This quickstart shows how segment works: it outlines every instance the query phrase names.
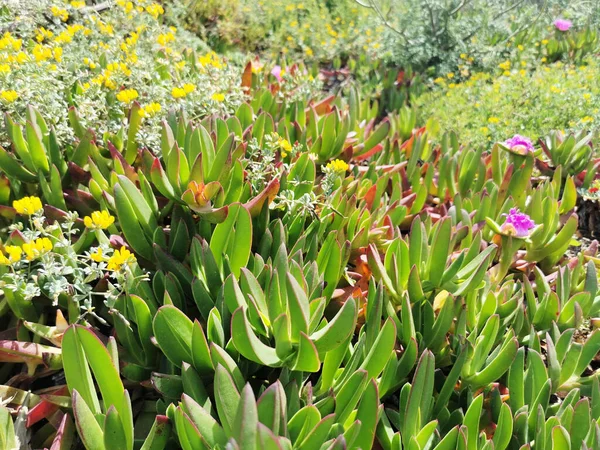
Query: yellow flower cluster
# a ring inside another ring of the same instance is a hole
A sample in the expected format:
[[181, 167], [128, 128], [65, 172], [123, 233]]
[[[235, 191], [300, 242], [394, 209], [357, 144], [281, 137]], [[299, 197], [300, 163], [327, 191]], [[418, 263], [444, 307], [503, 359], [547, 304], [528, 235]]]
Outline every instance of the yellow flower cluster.
[[189, 94], [195, 90], [195, 86], [194, 85], [190, 83], [186, 83], [181, 87], [174, 87], [171, 92], [173, 97], [177, 99], [186, 97]]
[[51, 8], [51, 12], [53, 16], [58, 18], [62, 21], [65, 22], [68, 20], [69, 16], [67, 10], [63, 8], [59, 8], [58, 6], [52, 6]]
[[38, 258], [42, 255], [52, 250], [52, 245], [51, 241], [47, 238], [39, 238], [32, 242], [24, 243], [22, 247], [28, 261], [31, 261]]
[[3, 36], [0, 40], [0, 50], [12, 49], [14, 51], [19, 51], [22, 46], [22, 39], [17, 39], [12, 36], [10, 32], [5, 32]]
[[211, 52], [199, 57], [198, 61], [201, 66], [204, 67], [210, 66], [219, 69], [224, 68], [225, 64], [219, 57], [215, 52]]
[[278, 144], [281, 150], [281, 155], [284, 159], [286, 157], [288, 153], [292, 151], [292, 146], [289, 141], [283, 138], [279, 137], [278, 142]]
[[10, 265], [19, 262], [22, 258], [24, 253], [27, 261], [32, 261], [47, 253], [52, 250], [53, 246], [49, 238], [44, 237], [35, 239], [34, 241], [23, 243], [22, 246], [8, 245], [4, 246], [4, 252], [0, 250], [0, 265]]
[[34, 196], [30, 196], [17, 200], [13, 201], [13, 207], [18, 214], [30, 216], [42, 210], [43, 208], [40, 198]]
[[171, 32], [167, 32], [169, 33], [163, 33], [159, 34], [157, 38], [157, 42], [162, 46], [167, 46], [168, 43], [173, 42], [175, 41], [175, 37], [173, 33]]
[[212, 93], [211, 99], [217, 102], [223, 102], [225, 99], [225, 95], [222, 93], [214, 93], [213, 95]]
[[87, 228], [94, 229], [106, 229], [114, 223], [115, 220], [116, 219], [105, 210], [102, 211], [95, 211], [89, 216], [84, 217], [84, 223]]
[[145, 116], [149, 116], [149, 117], [153, 116], [161, 111], [161, 109], [162, 109], [160, 104], [155, 102], [153, 102], [149, 104], [140, 109], [140, 113], [143, 117]]
[[510, 70], [511, 66], [511, 62], [508, 60], [506, 60], [498, 65], [498, 66], [501, 70], [506, 71]]
[[72, 42], [75, 35], [80, 32], [85, 36], [89, 36], [92, 32], [92, 30], [86, 27], [81, 24], [74, 24], [72, 25], [68, 25], [66, 29], [59, 34], [57, 36], [54, 40], [54, 43], [60, 45]]
[[6, 102], [11, 103], [17, 100], [19, 96], [17, 92], [13, 90], [9, 90], [3, 91], [5, 90], [1, 91], [0, 92], [0, 98]]
[[346, 172], [349, 168], [349, 165], [344, 161], [339, 159], [335, 159], [327, 164], [326, 169], [336, 173], [342, 173]]
[[105, 260], [105, 256], [103, 254], [102, 248], [96, 248], [98, 249], [94, 252], [90, 254], [90, 258], [94, 261], [97, 262], [101, 262]]
[[54, 36], [53, 32], [48, 30], [43, 27], [40, 27], [35, 31], [36, 35], [36, 40], [41, 43], [45, 40], [50, 40]]
[[117, 99], [121, 102], [125, 103], [129, 103], [138, 98], [138, 92], [134, 89], [125, 89], [120, 91], [117, 95]]
[[10, 265], [15, 263], [21, 260], [23, 250], [20, 246], [15, 246], [7, 245], [4, 249], [8, 257], [3, 253], [5, 252], [0, 251], [0, 265]]
[[154, 19], [158, 19], [160, 15], [164, 14], [164, 10], [160, 4], [154, 3], [145, 8], [146, 12], [148, 12]]
[[100, 74], [96, 77], [91, 80], [93, 84], [103, 85], [108, 88], [112, 90], [116, 89], [117, 85], [114, 79], [115, 75], [116, 76], [122, 75], [127, 77], [131, 76], [132, 72], [125, 62], [116, 62], [108, 64], [105, 70]]
[[108, 261], [107, 270], [118, 271], [123, 267], [135, 263], [136, 261], [135, 255], [132, 254], [129, 250], [122, 246], [121, 249], [115, 251]]

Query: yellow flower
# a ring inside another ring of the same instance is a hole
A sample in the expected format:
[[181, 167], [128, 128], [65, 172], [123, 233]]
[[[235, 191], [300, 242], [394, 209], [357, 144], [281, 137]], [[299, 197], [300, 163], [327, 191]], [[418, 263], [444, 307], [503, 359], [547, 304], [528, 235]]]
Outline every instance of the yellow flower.
[[26, 215], [30, 216], [42, 210], [43, 208], [40, 198], [34, 196], [30, 196], [17, 200], [13, 201], [13, 207], [18, 214]]
[[349, 166], [346, 162], [339, 159], [337, 159], [332, 161], [327, 164], [326, 169], [336, 173], [342, 173], [346, 172], [349, 168]]
[[77, 1], [71, 1], [71, 6], [76, 9], [83, 8], [85, 5], [85, 1], [75, 0]]
[[20, 260], [23, 252], [22, 248], [18, 246], [14, 246], [8, 245], [6, 247], [5, 245], [5, 250], [9, 256], [11, 262], [16, 262]]
[[124, 246], [119, 250], [115, 250], [114, 254], [109, 258], [107, 266], [108, 270], [116, 271], [120, 270], [123, 265], [128, 265], [135, 262], [136, 260], [135, 256], [128, 250]]
[[589, 93], [585, 93], [584, 95], [583, 93], [583, 98], [586, 100], [590, 100], [591, 98], [591, 94]]
[[544, 45], [547, 45], [549, 41], [546, 39], [545, 39], [540, 42]]
[[490, 117], [488, 120], [489, 123], [494, 124], [499, 123], [500, 119], [496, 117]]
[[165, 33], [163, 34], [159, 34], [157, 38], [157, 41], [160, 45], [165, 46], [170, 42], [174, 41], [175, 40], [175, 36], [171, 33]]
[[45, 39], [49, 39], [53, 37], [53, 32], [52, 32], [48, 30], [43, 27], [40, 27], [40, 28], [36, 30], [36, 39], [39, 43], [40, 42], [44, 41]]
[[62, 61], [63, 49], [62, 47], [55, 47], [53, 50], [53, 54], [54, 58], [57, 62], [61, 62]]
[[102, 248], [97, 248], [96, 252], [90, 254], [90, 259], [91, 259], [96, 262], [102, 262], [105, 260], [105, 256], [103, 254]]
[[454, 78], [455, 74], [451, 72], [446, 75], [448, 79], [450, 79]]
[[152, 116], [156, 114], [162, 110], [161, 105], [158, 103], [154, 102], [144, 106], [144, 110], [147, 116]]
[[523, 51], [524, 49], [523, 45], [518, 45], [518, 47], [517, 47], [519, 51]]
[[541, 59], [541, 63], [542, 61], [543, 63], [547, 61], [547, 58], [546, 57], [542, 57]]
[[160, 15], [164, 14], [164, 10], [161, 5], [154, 3], [153, 4], [146, 7], [146, 11], [155, 19], [157, 19]]
[[289, 141], [283, 138], [279, 137], [277, 143], [281, 150], [281, 155], [283, 158], [287, 157], [288, 153], [292, 151], [292, 146]]
[[504, 71], [505, 71], [509, 70], [511, 66], [511, 62], [507, 60], [502, 63], [501, 63], [497, 66]]
[[127, 89], [120, 91], [117, 95], [117, 99], [122, 102], [125, 103], [129, 103], [134, 100], [138, 97], [138, 92], [134, 89]]
[[594, 121], [594, 118], [590, 116], [586, 116], [581, 119], [582, 124], [583, 123], [589, 123]]
[[52, 15], [61, 19], [64, 23], [68, 20], [69, 15], [66, 9], [60, 8], [56, 6], [52, 6], [51, 9]]
[[16, 101], [19, 96], [17, 92], [13, 90], [8, 90], [6, 91], [2, 90], [4, 91], [0, 91], [0, 96], [5, 102], [10, 103]]
[[223, 102], [225, 98], [225, 95], [222, 93], [214, 93], [213, 95], [212, 93], [211, 99], [217, 102]]
[[183, 89], [186, 94], [188, 94], [194, 91], [196, 86], [190, 83], [186, 83], [185, 85], [184, 83]]
[[114, 223], [115, 220], [116, 219], [105, 210], [102, 211], [96, 211], [92, 212], [91, 217], [87, 215], [84, 219], [84, 223], [87, 228], [94, 229], [106, 229]]
[[47, 238], [39, 238], [34, 241], [23, 244], [22, 248], [26, 255], [26, 260], [31, 261], [52, 250], [52, 245], [51, 241]]
[[4, 251], [8, 254], [8, 259], [1, 250], [0, 253], [0, 265], [8, 265], [12, 264], [21, 260], [22, 255], [23, 251], [21, 247], [8, 245], [4, 247]]
[[182, 88], [178, 87], [174, 87], [171, 93], [174, 98], [179, 99], [177, 98], [182, 98], [186, 96], [186, 92]]

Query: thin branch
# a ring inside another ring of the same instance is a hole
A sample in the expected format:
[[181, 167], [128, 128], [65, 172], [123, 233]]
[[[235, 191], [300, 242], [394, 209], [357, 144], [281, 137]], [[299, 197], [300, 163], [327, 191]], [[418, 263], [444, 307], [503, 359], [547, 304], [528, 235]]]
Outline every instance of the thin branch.
[[109, 0], [95, 5], [82, 8], [79, 11], [83, 14], [95, 13], [99, 13], [105, 10], [110, 9], [113, 5], [113, 1]]
[[394, 27], [383, 14], [376, 2], [376, 0], [369, 0], [369, 5], [364, 4], [359, 0], [354, 0], [355, 2], [364, 7], [371, 9], [375, 11], [379, 18], [384, 24], [388, 28], [406, 40], [406, 37], [403, 32]]
[[470, 0], [462, 0], [461, 2], [454, 10], [450, 11], [448, 15], [451, 17], [458, 13], [466, 4], [470, 2]]
[[[504, 10], [500, 12], [495, 16], [491, 20], [494, 21], [516, 8], [526, 0], [520, 0]], [[480, 31], [483, 27], [483, 25], [481, 25], [478, 27], [468, 35], [460, 40], [460, 41], [464, 42], [468, 40]]]

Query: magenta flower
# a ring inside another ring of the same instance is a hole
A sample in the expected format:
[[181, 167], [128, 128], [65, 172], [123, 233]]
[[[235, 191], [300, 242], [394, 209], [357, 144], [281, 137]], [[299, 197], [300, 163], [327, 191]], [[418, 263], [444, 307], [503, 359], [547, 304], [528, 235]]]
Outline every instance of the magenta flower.
[[564, 19], [558, 19], [554, 21], [554, 26], [559, 30], [563, 32], [568, 31], [572, 26], [572, 22], [568, 20]]
[[274, 66], [271, 72], [272, 75], [280, 82], [282, 78], [282, 69], [279, 65], [275, 65], [277, 66]]
[[531, 229], [535, 227], [535, 223], [530, 218], [527, 214], [519, 212], [518, 208], [511, 208], [508, 214], [504, 214], [506, 217], [505, 221], [501, 228], [507, 235], [523, 238], [528, 236]]
[[535, 151], [531, 140], [526, 137], [517, 134], [512, 137], [504, 142], [505, 146], [515, 153], [522, 155]]

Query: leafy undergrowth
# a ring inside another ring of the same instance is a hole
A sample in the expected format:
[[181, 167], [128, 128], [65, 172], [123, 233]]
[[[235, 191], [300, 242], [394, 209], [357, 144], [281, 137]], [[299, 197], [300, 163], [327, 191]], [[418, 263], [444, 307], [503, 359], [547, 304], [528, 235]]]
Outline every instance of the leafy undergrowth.
[[456, 131], [464, 140], [472, 145], [490, 148], [496, 141], [504, 139], [506, 135], [517, 132], [536, 140], [553, 130], [588, 130], [597, 134], [600, 121], [599, 68], [594, 59], [590, 58], [578, 65], [560, 63], [539, 66], [534, 72], [530, 72], [517, 63], [512, 65], [508, 62], [506, 73], [495, 76], [483, 73], [474, 75], [464, 83], [453, 84], [451, 79], [437, 80], [444, 87], [422, 96], [416, 101], [424, 120], [431, 118], [439, 122], [442, 129]]
[[[432, 121], [420, 129], [412, 108], [381, 112], [378, 100], [362, 97], [355, 86], [326, 97], [316, 92], [303, 66], [275, 67], [252, 61], [224, 76], [235, 94], [231, 103], [221, 91], [211, 101], [227, 106], [204, 109], [186, 97], [202, 90], [186, 91], [178, 70], [169, 65], [167, 78], [98, 84], [99, 107], [113, 108], [118, 119], [109, 131], [104, 120], [90, 120], [78, 102], [68, 103], [65, 120], [48, 117], [43, 99], [4, 99], [8, 109], [0, 136], [1, 297], [0, 302], [0, 448], [183, 449], [222, 448], [472, 450], [600, 448], [600, 386], [596, 356], [600, 350], [597, 241], [590, 241], [581, 252], [572, 253], [579, 226], [578, 201], [597, 202], [596, 158], [590, 134], [553, 132], [536, 142], [508, 132], [487, 148], [461, 144], [460, 136]], [[190, 77], [206, 76], [207, 56], [180, 50]], [[36, 43], [9, 34], [3, 52], [28, 52]], [[169, 91], [152, 121], [149, 106], [156, 83]], [[94, 73], [104, 73], [117, 58], [100, 59]], [[138, 13], [153, 19], [158, 7], [148, 2]], [[123, 2], [121, 14], [134, 14]], [[181, 96], [171, 94], [181, 84]]]

